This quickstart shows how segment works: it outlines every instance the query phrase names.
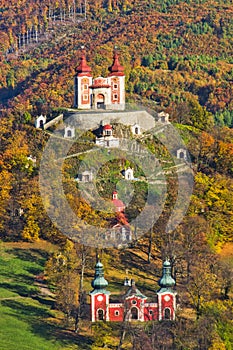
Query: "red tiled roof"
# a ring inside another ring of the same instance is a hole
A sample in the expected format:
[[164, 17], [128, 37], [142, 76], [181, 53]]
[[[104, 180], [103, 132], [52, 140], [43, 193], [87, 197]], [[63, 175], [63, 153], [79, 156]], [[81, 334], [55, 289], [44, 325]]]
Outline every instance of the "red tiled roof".
[[[111, 130], [112, 128], [112, 126], [108, 124], [104, 125], [103, 129], [106, 130]], [[113, 194], [117, 194], [116, 190], [115, 192], [114, 190]]]
[[112, 202], [116, 208], [121, 209], [123, 210], [125, 207], [125, 205], [121, 200], [117, 199], [113, 199]]
[[117, 52], [116, 51], [114, 53], [113, 62], [112, 66], [109, 69], [110, 73], [110, 77], [112, 75], [119, 75], [124, 76], [124, 67], [122, 66], [121, 65], [119, 61], [119, 56]]
[[82, 73], [80, 74], [84, 73], [88, 73], [85, 75], [90, 75], [91, 69], [92, 68], [87, 65], [85, 53], [83, 52], [81, 56], [81, 60], [79, 65], [76, 69], [76, 70], [79, 74]]

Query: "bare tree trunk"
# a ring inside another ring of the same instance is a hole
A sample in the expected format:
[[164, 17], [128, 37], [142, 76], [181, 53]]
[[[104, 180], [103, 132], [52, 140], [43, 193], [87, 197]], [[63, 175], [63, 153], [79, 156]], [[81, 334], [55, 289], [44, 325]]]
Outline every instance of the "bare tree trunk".
[[147, 258], [147, 262], [149, 263], [151, 262], [151, 258], [152, 244], [153, 230], [152, 227], [150, 231], [149, 242], [148, 247]]
[[126, 330], [124, 326], [121, 332], [120, 341], [117, 349], [120, 350], [122, 349], [123, 342], [125, 338], [126, 332]]

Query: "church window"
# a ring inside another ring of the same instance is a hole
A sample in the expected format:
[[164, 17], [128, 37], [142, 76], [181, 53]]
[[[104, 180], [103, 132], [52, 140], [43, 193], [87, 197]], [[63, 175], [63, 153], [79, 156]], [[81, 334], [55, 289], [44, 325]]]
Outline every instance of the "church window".
[[115, 312], [115, 316], [119, 316], [119, 311], [117, 309]]
[[164, 313], [164, 319], [166, 320], [170, 320], [171, 318], [171, 312], [169, 308], [165, 308]]
[[42, 130], [44, 127], [44, 120], [40, 120], [39, 122], [39, 126]]
[[98, 309], [97, 314], [97, 319], [100, 321], [104, 320], [104, 310], [100, 309]]
[[137, 301], [136, 300], [132, 300], [132, 304], [135, 305], [137, 304]]
[[88, 85], [86, 84], [84, 84], [84, 90], [87, 90], [88, 89]]
[[116, 94], [114, 94], [113, 97], [114, 100], [117, 100], [118, 99], [118, 95]]
[[138, 320], [138, 309], [136, 307], [132, 307], [131, 310], [131, 316], [132, 320]]
[[114, 89], [118, 89], [118, 84], [114, 84], [113, 87]]
[[184, 152], [180, 152], [180, 158], [183, 159], [184, 157]]
[[149, 314], [152, 315], [153, 314], [153, 310], [149, 310]]
[[67, 137], [72, 137], [72, 133], [71, 130], [68, 130], [67, 133]]
[[88, 95], [86, 94], [83, 95], [83, 100], [87, 101], [88, 99]]

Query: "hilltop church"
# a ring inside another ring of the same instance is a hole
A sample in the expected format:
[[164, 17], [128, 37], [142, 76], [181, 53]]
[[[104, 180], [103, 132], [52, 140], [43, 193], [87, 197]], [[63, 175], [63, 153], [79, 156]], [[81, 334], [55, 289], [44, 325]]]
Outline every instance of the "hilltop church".
[[91, 68], [88, 66], [85, 54], [83, 49], [79, 66], [76, 68], [77, 74], [74, 79], [75, 96], [74, 97], [74, 107], [86, 110], [90, 109], [119, 110], [125, 110], [125, 79], [124, 68], [120, 65], [119, 60], [119, 56], [116, 50], [114, 52], [113, 63], [109, 70], [109, 75], [105, 78], [101, 77], [93, 78], [91, 74]]
[[143, 322], [155, 320], [175, 320], [176, 304], [176, 293], [173, 288], [175, 284], [175, 281], [171, 275], [171, 267], [170, 263], [167, 259], [163, 264], [163, 271], [162, 276], [159, 282], [160, 289], [155, 294], [150, 303], [147, 296], [143, 295], [136, 286], [134, 280], [131, 280], [127, 291], [118, 303], [111, 302], [110, 297], [110, 293], [107, 289], [108, 283], [104, 276], [103, 264], [99, 261], [97, 263], [95, 267], [95, 275], [92, 284], [93, 289], [90, 293], [91, 303], [91, 321], [93, 322], [105, 320], [106, 321], [116, 321], [121, 322], [125, 320], [130, 321], [139, 321]]
[[135, 110], [130, 110], [126, 108], [125, 97], [125, 77], [124, 68], [121, 64], [119, 55], [116, 49], [114, 51], [112, 64], [109, 68], [109, 73], [107, 77], [93, 77], [91, 69], [87, 62], [84, 48], [82, 50], [79, 64], [76, 69], [76, 73], [74, 77], [74, 108], [69, 110], [64, 117], [69, 119], [69, 123], [73, 124], [77, 127], [92, 130], [101, 126], [110, 125], [114, 123], [120, 123], [127, 126], [130, 126], [133, 134], [139, 134], [154, 127], [155, 125], [155, 119], [145, 110], [136, 108]]
[[64, 133], [64, 137], [69, 138], [75, 137], [75, 128], [87, 130], [94, 130], [100, 127], [104, 128], [104, 126], [119, 123], [130, 127], [133, 135], [140, 135], [146, 131], [154, 128], [157, 122], [162, 127], [169, 124], [169, 114], [162, 112], [158, 113], [154, 112], [154, 117], [143, 108], [140, 108], [133, 105], [128, 106], [125, 102], [125, 77], [124, 68], [121, 64], [119, 54], [116, 49], [114, 51], [112, 64], [109, 68], [109, 73], [107, 77], [93, 77], [91, 68], [87, 62], [86, 56], [84, 48], [82, 48], [80, 61], [76, 69], [76, 73], [74, 77], [74, 98], [73, 107], [64, 112], [64, 114], [60, 115], [47, 123], [46, 116], [41, 115], [36, 119], [35, 126], [38, 128], [46, 129], [62, 120], [67, 121], [66, 129]]

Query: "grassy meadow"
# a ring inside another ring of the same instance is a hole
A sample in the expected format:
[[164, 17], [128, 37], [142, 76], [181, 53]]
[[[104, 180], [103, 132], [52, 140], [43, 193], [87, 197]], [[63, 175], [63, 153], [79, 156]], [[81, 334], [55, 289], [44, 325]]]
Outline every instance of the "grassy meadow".
[[62, 327], [62, 315], [57, 311], [53, 309], [53, 298], [45, 293], [41, 293], [40, 289], [35, 283], [35, 276], [39, 275], [43, 270], [48, 253], [53, 247], [46, 243], [36, 243], [32, 244], [26, 243], [1, 243], [0, 246], [0, 341], [0, 350], [65, 350], [90, 349], [91, 342], [87, 336], [77, 335], [75, 333], [66, 331]]

